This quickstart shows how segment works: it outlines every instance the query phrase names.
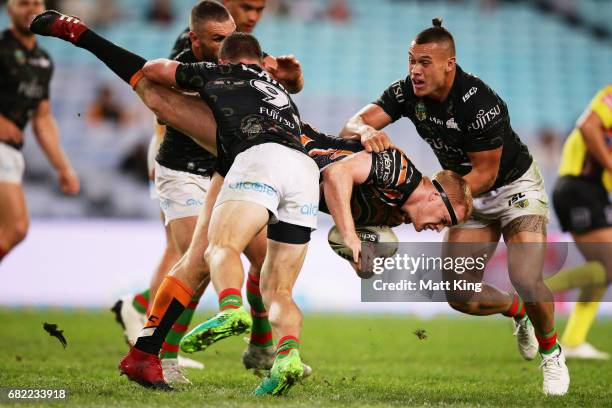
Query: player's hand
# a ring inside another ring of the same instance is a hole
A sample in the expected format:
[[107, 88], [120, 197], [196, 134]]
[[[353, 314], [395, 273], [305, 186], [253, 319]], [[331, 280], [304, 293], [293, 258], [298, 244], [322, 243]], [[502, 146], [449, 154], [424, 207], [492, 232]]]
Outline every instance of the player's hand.
[[15, 144], [21, 144], [23, 141], [23, 132], [11, 121], [1, 116], [0, 117], [0, 141], [3, 142]]
[[58, 171], [58, 176], [60, 187], [63, 193], [72, 195], [76, 195], [80, 189], [80, 183], [77, 176], [75, 172], [72, 168], [67, 168]]
[[394, 147], [389, 136], [383, 131], [378, 131], [373, 129], [369, 132], [367, 132], [361, 136], [361, 142], [367, 152], [372, 153], [379, 153], [390, 148]]
[[361, 244], [363, 244], [355, 232], [352, 235], [344, 239], [346, 246], [351, 249], [353, 257], [352, 261], [356, 264], [359, 269], [361, 269], [360, 266]]
[[301, 64], [294, 55], [285, 55], [274, 58], [270, 57], [270, 63], [266, 65], [266, 69], [276, 80], [289, 87], [294, 89], [299, 86], [303, 80]]

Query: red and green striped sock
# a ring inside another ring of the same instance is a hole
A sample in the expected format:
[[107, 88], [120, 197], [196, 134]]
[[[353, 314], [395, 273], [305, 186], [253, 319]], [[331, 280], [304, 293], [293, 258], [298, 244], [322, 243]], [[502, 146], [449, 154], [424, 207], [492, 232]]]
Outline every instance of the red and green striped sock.
[[240, 290], [235, 288], [229, 288], [224, 290], [219, 293], [219, 306], [221, 311], [228, 309], [237, 309], [243, 306], [242, 296]]
[[299, 339], [294, 336], [284, 336], [279, 340], [276, 353], [277, 358], [281, 359], [285, 357], [291, 350], [295, 349], [299, 349]]
[[252, 325], [250, 340], [250, 344], [263, 348], [272, 346], [273, 344], [272, 328], [268, 319], [268, 314], [263, 302], [259, 286], [259, 278], [249, 273], [246, 286], [247, 292], [247, 298], [248, 302], [251, 307]]
[[517, 294], [513, 294], [513, 297], [511, 305], [507, 311], [502, 314], [506, 316], [513, 317], [517, 321], [522, 320], [526, 315], [526, 313], [523, 300]]
[[150, 293], [149, 289], [135, 295], [132, 302], [134, 308], [139, 312], [143, 314], [147, 312], [149, 305], [149, 301]]
[[168, 333], [162, 346], [161, 355], [161, 359], [178, 358], [179, 346], [181, 340], [187, 331], [199, 302], [200, 296], [193, 296], [191, 301], [179, 317], [172, 327], [169, 333]]
[[551, 354], [558, 349], [559, 349], [559, 345], [557, 341], [557, 333], [554, 328], [552, 331], [544, 335], [540, 335], [536, 332], [536, 337], [539, 344], [539, 350], [540, 354], [547, 354], [545, 355]]

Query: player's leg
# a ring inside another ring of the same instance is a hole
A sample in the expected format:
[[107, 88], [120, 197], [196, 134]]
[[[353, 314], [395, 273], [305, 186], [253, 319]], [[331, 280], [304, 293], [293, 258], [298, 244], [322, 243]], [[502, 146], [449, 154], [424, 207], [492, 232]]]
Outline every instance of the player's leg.
[[[460, 226], [449, 229], [444, 239], [445, 243], [443, 251], [444, 257], [483, 257], [488, 261], [494, 253], [501, 234], [499, 227], [495, 224], [490, 224], [486, 226], [481, 225], [477, 228], [464, 227]], [[512, 306], [513, 296], [489, 284], [483, 284], [481, 293], [470, 293], [454, 291], [447, 291], [448, 305], [461, 312], [473, 315], [488, 315], [508, 312]], [[477, 283], [482, 282], [484, 270], [473, 269], [467, 271], [459, 276], [452, 271], [444, 271], [445, 280], [462, 279]]]
[[23, 190], [20, 184], [9, 182], [0, 181], [0, 261], [17, 245], [25, 239], [29, 226], [29, 218]]
[[0, 143], [0, 257], [0, 264], [5, 256], [17, 245], [25, 238], [29, 227], [29, 219], [25, 197], [21, 184], [25, 167], [23, 156], [21, 152], [3, 143]]
[[268, 317], [268, 313], [262, 298], [260, 284], [261, 269], [267, 252], [267, 228], [263, 228], [253, 239], [244, 251], [245, 256], [249, 259], [250, 265], [246, 285], [246, 292], [251, 314], [252, 321], [251, 332], [248, 346], [242, 356], [242, 361], [246, 369], [270, 369], [274, 361], [275, 353], [272, 330]]
[[[447, 295], [450, 306], [459, 311], [473, 315], [479, 315], [502, 314], [512, 319], [519, 352], [524, 359], [531, 360], [537, 355], [538, 345], [533, 328], [526, 314], [523, 301], [519, 295], [502, 291], [490, 284], [484, 283], [481, 292], [457, 292], [449, 291]], [[460, 257], [485, 257], [486, 260], [490, 260], [497, 246], [501, 233], [499, 225], [495, 223], [487, 225], [482, 221], [471, 219], [464, 225], [451, 228], [446, 237], [445, 256]], [[459, 276], [452, 271], [445, 271], [445, 280], [464, 279], [477, 283], [482, 282], [484, 270], [469, 270]], [[479, 228], [469, 228], [473, 226]]]
[[197, 97], [185, 95], [152, 83], [142, 78], [141, 70], [146, 62], [145, 59], [108, 41], [91, 30], [82, 22], [74, 18], [62, 15], [53, 11], [48, 11], [34, 18], [31, 27], [32, 32], [42, 35], [55, 37], [63, 39], [91, 52], [119, 77], [134, 88], [143, 101], [157, 116], [161, 120], [188, 135], [205, 148], [216, 155], [215, 140], [216, 125], [209, 108]]
[[[296, 244], [281, 242], [269, 238], [267, 256], [262, 270], [261, 285], [264, 302], [266, 307], [269, 311], [269, 318], [277, 342], [276, 357], [269, 375], [254, 392], [255, 395], [263, 395], [267, 394], [278, 395], [282, 394], [297, 381], [304, 376], [304, 365], [301, 360], [299, 350], [302, 319], [302, 315], [292, 296], [293, 287], [301, 269], [307, 251], [308, 243]], [[290, 224], [285, 224], [309, 239], [310, 231], [304, 232], [302, 227], [297, 227]]]
[[[612, 241], [612, 227], [598, 229], [583, 233], [573, 233], [572, 235], [578, 247], [590, 266], [591, 274], [587, 273], [589, 285], [583, 285], [576, 303], [567, 324], [561, 340], [566, 357], [596, 359], [610, 359], [610, 354], [598, 350], [586, 341], [587, 336], [596, 316], [600, 301], [605, 294], [607, 282], [611, 281], [612, 259], [610, 248]], [[582, 283], [584, 279], [575, 274], [575, 278], [570, 277], [569, 282], [577, 281]], [[602, 279], [599, 267], [603, 270], [604, 283], [597, 285]]]
[[546, 230], [547, 218], [542, 215], [525, 215], [514, 219], [503, 228], [504, 238], [508, 246], [508, 265], [510, 280], [519, 294], [525, 301], [525, 309], [534, 327], [542, 360], [541, 365], [544, 377], [543, 388], [545, 394], [556, 395], [564, 395], [568, 390], [570, 379], [563, 352], [558, 344], [556, 331], [554, 325], [554, 302], [552, 294], [544, 283], [542, 274], [546, 248]]
[[216, 196], [212, 182], [196, 225], [192, 240], [189, 248], [164, 279], [154, 299], [148, 319], [133, 349], [124, 357], [119, 366], [120, 371], [127, 375], [129, 379], [143, 385], [164, 389], [170, 388], [164, 379], [162, 367], [158, 355], [164, 342], [172, 328], [183, 312], [187, 309], [195, 296], [204, 291], [209, 281], [209, 271], [208, 266], [204, 261], [204, 251], [208, 245], [207, 234], [209, 219], [208, 215], [212, 208], [211, 193]]

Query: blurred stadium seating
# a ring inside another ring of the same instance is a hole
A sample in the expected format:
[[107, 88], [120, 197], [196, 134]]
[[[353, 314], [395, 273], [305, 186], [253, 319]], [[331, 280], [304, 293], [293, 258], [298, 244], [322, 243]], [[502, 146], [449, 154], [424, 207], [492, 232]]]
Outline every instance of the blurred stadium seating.
[[[502, 1], [494, 7], [481, 8], [479, 1], [388, 1], [350, 0], [351, 20], [348, 24], [337, 24], [328, 20], [310, 19], [306, 21], [292, 15], [281, 17], [268, 13], [255, 31], [266, 51], [274, 55], [293, 53], [302, 61], [306, 82], [305, 90], [295, 98], [304, 119], [331, 133], [337, 132], [348, 117], [364, 104], [376, 98], [390, 82], [406, 75], [407, 50], [414, 34], [429, 25], [432, 17], [443, 16], [445, 26], [454, 34], [458, 45], [458, 62], [467, 71], [475, 73], [494, 88], [508, 103], [514, 127], [530, 146], [536, 143], [537, 130], [544, 128], [552, 129], [563, 138], [597, 89], [609, 82], [612, 69], [612, 42], [595, 38], [590, 32], [569, 25], [556, 15], [542, 12], [528, 1], [511, 4]], [[85, 120], [83, 112], [94, 97], [94, 91], [102, 83], [110, 83], [125, 102], [138, 107], [138, 100], [91, 55], [54, 39], [42, 39], [41, 43], [49, 50], [56, 62], [56, 72], [53, 84], [53, 102], [66, 147], [84, 181], [84, 194], [78, 199], [64, 199], [58, 202], [54, 186], [45, 175], [49, 170], [32, 140], [28, 140], [26, 151], [30, 181], [27, 185], [30, 206], [34, 216], [157, 216], [156, 204], [148, 199], [145, 183], [124, 177], [117, 165], [129, 151], [146, 143], [152, 129], [152, 120], [145, 113], [138, 123], [124, 128], [106, 127], [92, 128]], [[151, 25], [144, 17], [147, 0], [116, 0], [122, 18], [102, 32], [115, 42], [149, 58], [166, 56], [178, 33], [185, 27], [192, 0], [175, 0], [176, 21], [169, 26]], [[392, 127], [391, 134], [425, 172], [433, 172], [439, 167], [433, 155], [407, 122]], [[576, 2], [577, 11], [596, 22], [609, 22], [612, 18], [612, 2], [590, 0]], [[324, 7], [324, 0], [312, 0], [310, 7]], [[0, 27], [7, 24], [7, 17], [2, 13]]]

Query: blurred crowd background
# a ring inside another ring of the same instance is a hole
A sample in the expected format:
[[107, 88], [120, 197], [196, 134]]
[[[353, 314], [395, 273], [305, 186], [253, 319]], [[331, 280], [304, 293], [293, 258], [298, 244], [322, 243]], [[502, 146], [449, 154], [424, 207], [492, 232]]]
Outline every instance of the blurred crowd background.
[[[612, 0], [538, 0], [528, 1], [476, 0], [433, 1], [396, 0], [269, 0], [266, 11], [255, 32], [265, 51], [273, 55], [294, 54], [301, 61], [305, 77], [305, 89], [295, 99], [305, 120], [328, 133], [337, 133], [349, 117], [365, 104], [376, 99], [389, 83], [407, 74], [407, 53], [411, 40], [417, 32], [430, 25], [432, 17], [441, 17], [457, 41], [458, 62], [464, 70], [475, 73], [498, 92], [508, 104], [513, 126], [528, 145], [543, 171], [549, 192], [554, 181], [563, 141], [596, 91], [612, 80], [612, 37], [609, 30], [612, 19]], [[24, 184], [32, 217], [71, 218], [85, 217], [146, 218], [160, 217], [158, 203], [149, 199], [146, 163], [146, 151], [153, 129], [153, 118], [126, 86], [116, 78], [88, 53], [55, 39], [40, 38], [40, 42], [51, 53], [56, 65], [51, 97], [64, 145], [81, 179], [83, 192], [72, 199], [60, 194], [52, 172], [33, 139], [27, 137], [25, 149], [27, 168]], [[47, 0], [47, 6], [80, 17], [113, 41], [147, 58], [166, 57], [179, 33], [186, 27], [193, 0]], [[409, 121], [405, 120], [389, 129], [391, 135], [425, 173], [432, 173], [440, 168], [431, 150], [418, 136]], [[8, 24], [4, 2], [0, 1], [0, 27]]]

